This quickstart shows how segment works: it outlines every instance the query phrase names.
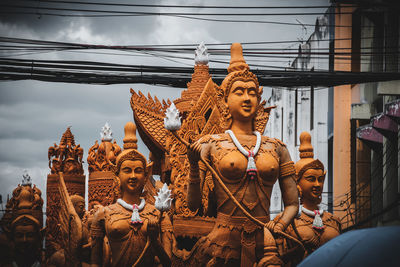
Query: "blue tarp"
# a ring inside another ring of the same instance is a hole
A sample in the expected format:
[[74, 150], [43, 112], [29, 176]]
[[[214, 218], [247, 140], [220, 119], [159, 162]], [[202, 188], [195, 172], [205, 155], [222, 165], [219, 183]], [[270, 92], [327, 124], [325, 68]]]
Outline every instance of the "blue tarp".
[[322, 246], [314, 252], [298, 265], [298, 267], [334, 267], [338, 266], [342, 267], [349, 266], [353, 267], [358, 266], [367, 267], [371, 266], [394, 267], [400, 267], [400, 226], [389, 226], [387, 227], [380, 227], [349, 231], [333, 239]]

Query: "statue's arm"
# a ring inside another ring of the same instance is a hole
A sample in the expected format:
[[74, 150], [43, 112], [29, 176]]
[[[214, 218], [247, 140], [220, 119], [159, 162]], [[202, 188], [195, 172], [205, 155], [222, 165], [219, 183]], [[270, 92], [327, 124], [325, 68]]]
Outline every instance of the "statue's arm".
[[172, 255], [173, 245], [173, 227], [168, 214], [164, 213], [161, 222], [161, 243], [166, 253], [167, 253], [169, 257], [170, 259]]
[[201, 206], [202, 201], [202, 197], [200, 187], [201, 181], [204, 181], [205, 176], [206, 172], [205, 172], [204, 168], [199, 168], [199, 164], [200, 156], [207, 160], [209, 153], [210, 145], [206, 143], [202, 143], [200, 139], [199, 141], [192, 144], [188, 149], [188, 157], [190, 165], [190, 169], [188, 183], [188, 191], [187, 198], [188, 208], [192, 211], [198, 210]]
[[95, 213], [93, 221], [91, 225], [90, 234], [92, 240], [91, 259], [91, 266], [94, 267], [98, 267], [102, 266], [103, 250], [103, 243], [105, 235], [105, 227], [104, 225], [105, 221], [104, 208], [101, 208]]
[[282, 215], [279, 221], [282, 224], [281, 227], [283, 231], [292, 221], [297, 214], [299, 205], [298, 200], [298, 192], [295, 180], [295, 171], [293, 162], [291, 160], [290, 154], [285, 146], [280, 146], [280, 171], [279, 184], [281, 189], [284, 208]]

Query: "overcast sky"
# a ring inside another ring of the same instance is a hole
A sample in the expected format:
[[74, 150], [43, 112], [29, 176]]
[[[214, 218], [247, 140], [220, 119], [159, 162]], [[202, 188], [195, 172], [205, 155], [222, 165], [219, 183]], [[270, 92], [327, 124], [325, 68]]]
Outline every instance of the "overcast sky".
[[[130, 88], [142, 91], [146, 96], [148, 92], [162, 100], [168, 97], [172, 100], [178, 98], [183, 89], [151, 86], [143, 84], [97, 85], [54, 83], [27, 80], [0, 82], [0, 193], [3, 197], [3, 205], [8, 194], [21, 182], [23, 171], [27, 170], [35, 184], [42, 190], [44, 200], [46, 195], [46, 180], [50, 170], [48, 166], [47, 153], [48, 147], [55, 143], [59, 144], [62, 135], [68, 126], [72, 126], [71, 130], [75, 137], [75, 141], [85, 149], [85, 162], [88, 150], [100, 137], [99, 132], [104, 123], [109, 121], [118, 144], [122, 146], [124, 124], [133, 119], [130, 103]], [[143, 17], [84, 18], [0, 14], [0, 36], [55, 41], [113, 45], [169, 44], [218, 43], [295, 40], [306, 35], [300, 26], [240, 23], [218, 23], [159, 16]], [[129, 64], [181, 66], [187, 66], [155, 57], [106, 55], [71, 52], [55, 52], [35, 55], [13, 56], [11, 58], [86, 60]], [[295, 1], [260, 1], [254, 0], [236, 1], [129, 1], [118, 0], [119, 3], [202, 5], [235, 5], [239, 6], [276, 5], [329, 5], [329, 0]], [[296, 18], [305, 23], [314, 24], [317, 16], [272, 16], [266, 17], [250, 18], [296, 23]], [[286, 9], [284, 10], [263, 10], [267, 12], [325, 12], [325, 9]], [[238, 10], [185, 9], [184, 12], [243, 12]], [[154, 8], [150, 9], [138, 8], [132, 11], [143, 11], [164, 12], [177, 10]], [[148, 158], [148, 150], [140, 140], [138, 149]], [[12, 1], [7, 3], [27, 4], [32, 5], [39, 2]], [[307, 36], [313, 32], [314, 28], [309, 26]], [[184, 64], [194, 65], [194, 61], [185, 61]], [[85, 174], [88, 175], [87, 164], [84, 163]], [[234, 17], [238, 19], [250, 19], [247, 17]], [[288, 66], [283, 61], [280, 66]], [[216, 66], [210, 63], [210, 69]], [[10, 56], [0, 52], [2, 56]]]

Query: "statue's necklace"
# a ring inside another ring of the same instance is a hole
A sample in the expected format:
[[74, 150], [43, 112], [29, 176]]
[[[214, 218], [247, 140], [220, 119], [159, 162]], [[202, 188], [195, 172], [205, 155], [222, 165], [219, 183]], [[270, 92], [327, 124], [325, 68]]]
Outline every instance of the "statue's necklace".
[[254, 179], [255, 178], [257, 174], [257, 170], [254, 159], [255, 155], [257, 154], [261, 144], [261, 134], [257, 131], [252, 132], [255, 134], [257, 138], [256, 140], [256, 144], [253, 150], [249, 150], [247, 151], [240, 143], [234, 134], [231, 130], [226, 130], [225, 133], [228, 133], [231, 138], [233, 142], [240, 152], [248, 158], [248, 162], [247, 166], [246, 173], [250, 178], [250, 179]]
[[145, 199], [141, 199], [141, 201], [139, 205], [135, 204], [132, 205], [127, 203], [123, 200], [120, 197], [117, 201], [117, 203], [121, 205], [123, 207], [129, 210], [132, 210], [132, 214], [130, 224], [139, 224], [143, 223], [139, 215], [139, 211], [143, 209], [145, 205]]
[[312, 217], [314, 217], [312, 228], [320, 230], [324, 228], [323, 220], [322, 222], [321, 215], [323, 214], [324, 210], [322, 209], [312, 211], [307, 209], [303, 206], [301, 206], [301, 211], [308, 215]]

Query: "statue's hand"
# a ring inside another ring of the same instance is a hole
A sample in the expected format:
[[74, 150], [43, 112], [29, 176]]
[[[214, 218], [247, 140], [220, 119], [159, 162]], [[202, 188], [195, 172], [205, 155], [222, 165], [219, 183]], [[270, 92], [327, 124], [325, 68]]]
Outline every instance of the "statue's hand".
[[281, 220], [279, 220], [276, 222], [272, 220], [268, 222], [267, 222], [265, 226], [268, 230], [272, 233], [284, 232], [285, 228], [286, 228], [284, 224]]
[[265, 224], [265, 226], [271, 233], [274, 232], [275, 222], [272, 220], [268, 222]]
[[187, 149], [187, 153], [189, 161], [191, 165], [196, 164], [197, 164], [200, 159], [201, 151], [201, 147], [202, 149], [201, 143], [197, 142], [193, 142], [195, 143], [190, 144]]
[[147, 232], [150, 238], [153, 239], [157, 239], [160, 233], [160, 229], [159, 224], [157, 219], [149, 219], [147, 227]]

